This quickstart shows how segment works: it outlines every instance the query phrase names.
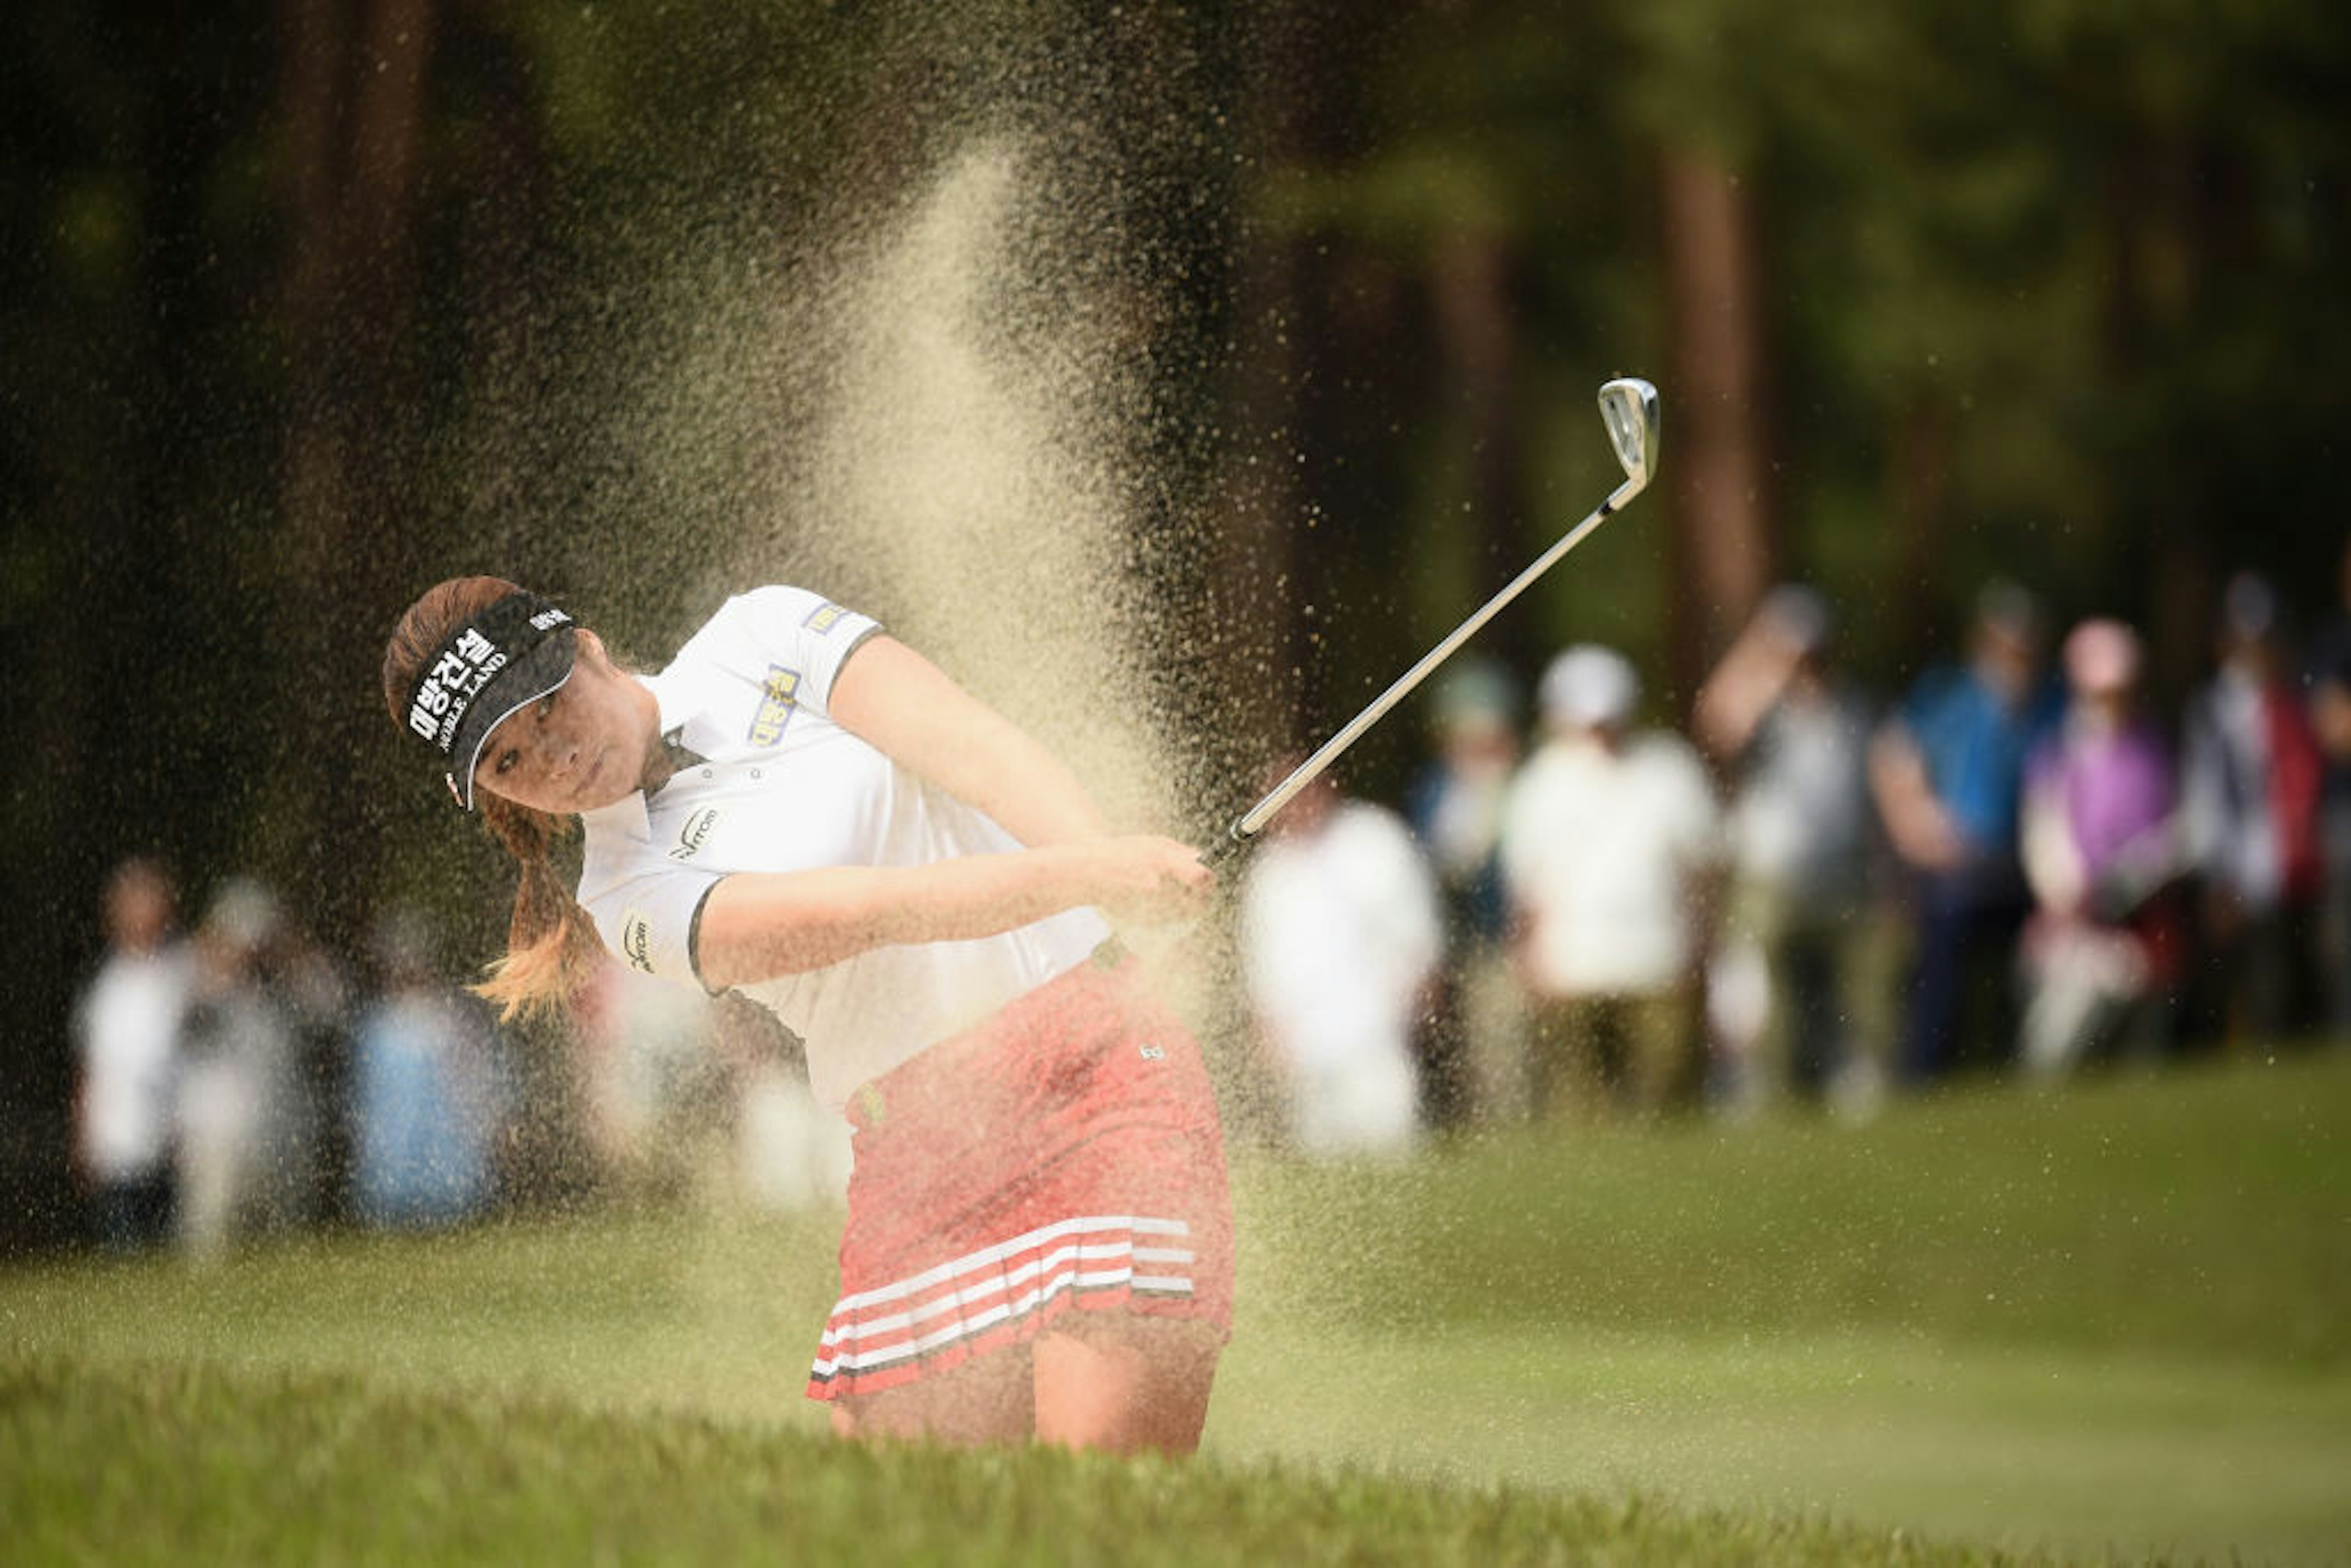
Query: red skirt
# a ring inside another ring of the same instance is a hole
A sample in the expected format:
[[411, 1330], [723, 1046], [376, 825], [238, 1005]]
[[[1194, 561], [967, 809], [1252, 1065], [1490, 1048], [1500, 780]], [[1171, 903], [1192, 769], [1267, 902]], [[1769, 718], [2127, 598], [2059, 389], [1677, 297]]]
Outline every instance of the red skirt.
[[1229, 1332], [1233, 1289], [1232, 1226], [1218, 1117], [1198, 1048], [1182, 1023], [1141, 984], [1134, 960], [1095, 958], [1014, 1001], [976, 1030], [940, 1043], [859, 1089], [850, 1101], [853, 1161], [840, 1260], [842, 1293], [828, 1322], [807, 1388], [810, 1398], [834, 1400], [902, 1385], [993, 1348], [1029, 1341], [1066, 1311], [1111, 1311], [1207, 1320]]

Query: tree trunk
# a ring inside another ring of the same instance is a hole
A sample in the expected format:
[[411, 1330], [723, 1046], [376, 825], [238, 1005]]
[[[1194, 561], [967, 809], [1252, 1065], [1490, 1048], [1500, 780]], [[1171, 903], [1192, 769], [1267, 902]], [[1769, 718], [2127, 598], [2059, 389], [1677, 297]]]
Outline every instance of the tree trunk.
[[65, 1022], [101, 956], [101, 889], [113, 865], [132, 853], [157, 857], [180, 873], [188, 844], [206, 831], [201, 810], [162, 784], [183, 762], [190, 706], [174, 700], [204, 619], [189, 583], [190, 527], [208, 451], [202, 414], [215, 394], [206, 349], [208, 259], [201, 180], [219, 110], [200, 74], [185, 67], [195, 19], [174, 7], [123, 48], [130, 76], [151, 86], [122, 116], [137, 267], [109, 300], [62, 309], [47, 362], [11, 364], [12, 393], [22, 409], [42, 409], [43, 451], [26, 458], [27, 511], [11, 528], [49, 528], [63, 538], [25, 536], [26, 580], [7, 583], [13, 614], [0, 631], [17, 676], [5, 714], [18, 765], [0, 814], [0, 873], [17, 919], [0, 1003], [22, 1032], [0, 1073], [0, 1188], [11, 1196], [0, 1223], [0, 1258], [20, 1246], [69, 1238], [80, 1216], [68, 1166], [78, 1067]]
[[1740, 177], [1711, 154], [1692, 146], [1667, 148], [1661, 159], [1662, 246], [1668, 289], [1671, 382], [1666, 392], [1665, 474], [1675, 504], [1669, 611], [1670, 674], [1679, 697], [1686, 701], [1769, 586], [1777, 568], [1768, 480], [1764, 350], [1754, 213]]
[[[289, 175], [285, 310], [291, 352], [280, 496], [281, 592], [312, 612], [290, 617], [292, 667], [308, 678], [283, 716], [295, 742], [272, 774], [260, 831], [302, 843], [317, 801], [348, 793], [350, 759], [371, 755], [368, 727], [378, 728], [375, 667], [381, 653], [357, 628], [378, 629], [398, 591], [379, 579], [385, 552], [369, 545], [365, 526], [389, 511], [381, 498], [404, 493], [416, 433], [411, 417], [413, 371], [404, 350], [416, 288], [413, 233], [426, 78], [434, 19], [432, 0], [359, 0], [350, 8], [286, 0], [281, 21], [289, 47], [284, 79]], [[338, 846], [336, 871], [303, 891], [321, 929], [353, 936], [371, 883], [367, 834]]]
[[[1221, 628], [1212, 655], [1224, 669], [1232, 720], [1226, 739], [1238, 776], [1230, 778], [1235, 807], [1245, 807], [1261, 794], [1270, 763], [1297, 742], [1316, 708], [1314, 626], [1306, 615], [1320, 579], [1299, 548], [1307, 499], [1301, 463], [1309, 436], [1322, 323], [1314, 319], [1318, 287], [1329, 268], [1316, 266], [1314, 239], [1282, 222], [1241, 229], [1236, 247], [1230, 400], [1236, 431], [1224, 446], [1235, 477], [1222, 489], [1213, 543], [1214, 623]], [[1333, 131], [1322, 72], [1315, 68], [1322, 48], [1310, 16], [1280, 9], [1251, 14], [1242, 26], [1239, 100], [1257, 113], [1247, 132], [1252, 165], [1260, 170], [1311, 171], [1323, 161]], [[1237, 195], [1237, 208], [1247, 211], [1246, 192]]]
[[1896, 408], [1891, 445], [1890, 514], [1899, 532], [1898, 565], [1885, 604], [1876, 610], [1894, 633], [1888, 646], [1899, 668], [1912, 672], [1947, 654], [1961, 629], [1950, 623], [1948, 502], [1952, 461], [1949, 429], [1941, 409], [1921, 392]]
[[[1435, 311], [1445, 375], [1444, 394], [1462, 440], [1458, 460], [1466, 478], [1478, 604], [1515, 579], [1540, 548], [1531, 549], [1523, 531], [1520, 492], [1520, 450], [1516, 423], [1516, 315], [1510, 291], [1510, 252], [1500, 235], [1473, 231], [1455, 236], [1440, 250], [1434, 269]], [[1480, 652], [1523, 671], [1540, 653], [1531, 646], [1529, 616], [1505, 615], [1479, 634]]]
[[[2115, 400], [2132, 411], [2111, 487], [2110, 537], [2143, 542], [2113, 570], [2149, 608], [2150, 687], [2175, 701], [2205, 673], [2214, 605], [2241, 546], [2228, 525], [2239, 503], [2213, 456], [2209, 395], [2202, 382], [2212, 359], [2202, 342], [2216, 282], [2257, 225], [2248, 215], [2243, 173], [2225, 149], [2181, 132], [2141, 128], [2126, 132], [2113, 153], [2100, 217], [2114, 260], [2105, 327], [2105, 372]], [[2159, 465], [2127, 460], [2132, 449], [2164, 453]]]

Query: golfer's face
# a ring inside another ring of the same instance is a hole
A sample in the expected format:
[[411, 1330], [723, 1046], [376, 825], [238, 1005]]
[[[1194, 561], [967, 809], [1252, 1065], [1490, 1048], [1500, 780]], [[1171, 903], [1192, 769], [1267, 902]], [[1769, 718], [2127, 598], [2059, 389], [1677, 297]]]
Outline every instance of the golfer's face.
[[601, 644], [583, 632], [572, 674], [564, 685], [507, 716], [490, 734], [475, 773], [475, 787], [534, 810], [559, 814], [578, 813], [614, 803], [639, 788], [653, 737], [645, 705], [633, 700], [638, 688], [604, 656]]

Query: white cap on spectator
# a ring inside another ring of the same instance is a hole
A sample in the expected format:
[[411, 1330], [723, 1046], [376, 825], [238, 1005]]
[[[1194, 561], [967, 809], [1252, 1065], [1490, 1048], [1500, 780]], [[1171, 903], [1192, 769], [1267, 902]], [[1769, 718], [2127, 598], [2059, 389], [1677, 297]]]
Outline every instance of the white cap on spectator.
[[204, 931], [236, 950], [251, 954], [272, 941], [280, 925], [277, 898], [257, 879], [235, 874], [223, 883], [209, 904], [204, 921]]
[[1581, 644], [1566, 649], [1552, 661], [1541, 681], [1540, 700], [1545, 717], [1555, 724], [1576, 727], [1621, 727], [1632, 715], [1639, 692], [1638, 679], [1631, 664], [1619, 653], [1599, 645]]

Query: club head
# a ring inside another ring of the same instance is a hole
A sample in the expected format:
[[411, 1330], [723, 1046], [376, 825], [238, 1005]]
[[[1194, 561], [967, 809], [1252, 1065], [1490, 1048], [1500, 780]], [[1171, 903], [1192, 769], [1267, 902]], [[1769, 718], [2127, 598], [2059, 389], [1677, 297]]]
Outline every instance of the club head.
[[1627, 484], [1618, 494], [1625, 500], [1646, 487], [1657, 464], [1660, 435], [1659, 399], [1656, 387], [1643, 379], [1627, 377], [1608, 381], [1600, 391], [1597, 401], [1615, 454], [1627, 476]]

